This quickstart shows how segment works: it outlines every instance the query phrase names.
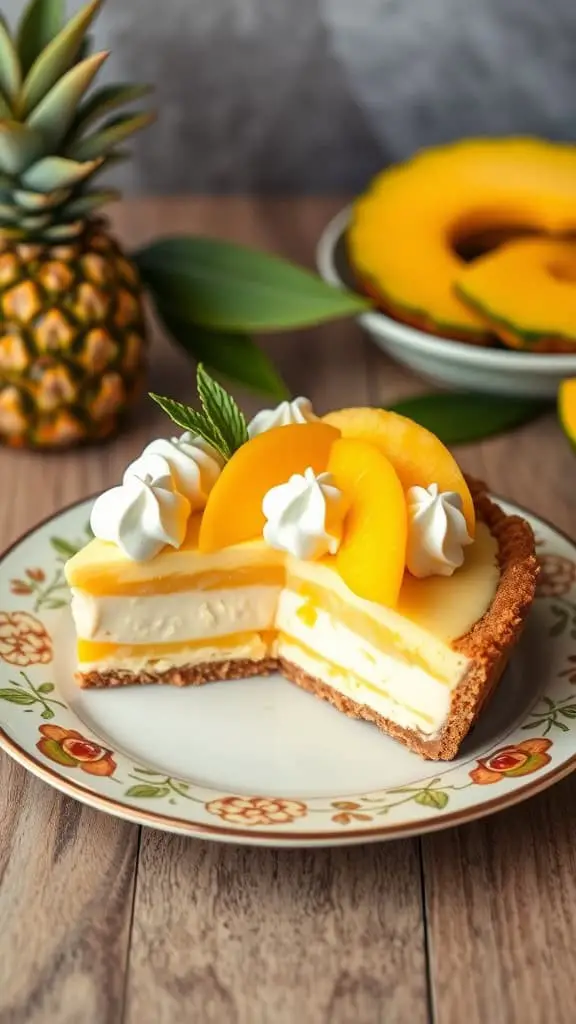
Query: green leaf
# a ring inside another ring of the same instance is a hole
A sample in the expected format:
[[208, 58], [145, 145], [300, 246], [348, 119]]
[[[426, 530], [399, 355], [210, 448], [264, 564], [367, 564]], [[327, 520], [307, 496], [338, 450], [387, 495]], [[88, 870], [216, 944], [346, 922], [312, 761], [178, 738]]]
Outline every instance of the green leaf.
[[4, 18], [0, 13], [0, 88], [6, 100], [13, 105], [17, 97], [21, 84], [21, 71], [17, 53], [7, 24]]
[[40, 717], [45, 720], [49, 720], [53, 718], [54, 718], [54, 713], [52, 709], [48, 708], [47, 708], [42, 712]]
[[25, 76], [34, 62], [44, 49], [58, 33], [63, 25], [65, 12], [63, 0], [31, 0], [20, 19], [17, 37], [17, 48], [22, 71]]
[[132, 159], [132, 154], [128, 148], [123, 150], [116, 150], [108, 154], [101, 162], [94, 172], [94, 175], [103, 173], [120, 164]]
[[0, 699], [4, 700], [10, 703], [21, 705], [29, 705], [36, 702], [36, 697], [28, 693], [21, 691], [16, 691], [8, 689], [0, 689]]
[[77, 765], [77, 760], [65, 752], [60, 743], [53, 739], [42, 738], [41, 743], [42, 754], [43, 753], [52, 760], [64, 766], [72, 767]]
[[45, 240], [53, 242], [65, 242], [75, 238], [82, 234], [85, 228], [85, 222], [82, 218], [76, 221], [57, 224], [45, 229], [43, 235]]
[[209, 238], [184, 236], [159, 240], [137, 251], [133, 256], [148, 287], [160, 307], [173, 309], [175, 315], [206, 327], [228, 331], [263, 331], [308, 326], [339, 317], [357, 314], [370, 307], [365, 300], [344, 290], [332, 288], [315, 275], [283, 259], [239, 245]]
[[66, 204], [66, 214], [73, 218], [77, 217], [81, 218], [85, 217], [103, 205], [116, 201], [121, 197], [121, 193], [115, 189], [101, 190], [87, 191], [77, 198]]
[[51, 217], [49, 213], [43, 214], [32, 214], [25, 216], [19, 217], [19, 224], [28, 232], [32, 232], [40, 230], [47, 227], [51, 222]]
[[441, 790], [424, 789], [415, 795], [414, 800], [417, 804], [439, 810], [444, 809], [448, 803], [449, 799], [449, 795], [445, 792]]
[[59, 554], [67, 558], [71, 557], [77, 553], [78, 547], [59, 537], [50, 537], [50, 543], [53, 549]]
[[544, 724], [546, 720], [545, 715], [537, 721], [534, 721], [526, 724], [521, 727], [523, 730], [536, 729], [540, 729]]
[[157, 312], [168, 333], [190, 354], [211, 370], [223, 375], [233, 382], [272, 396], [280, 400], [290, 397], [287, 388], [268, 357], [248, 336], [237, 332], [227, 332], [213, 331], [177, 317], [162, 307], [158, 307]]
[[169, 791], [168, 787], [162, 786], [157, 786], [149, 784], [140, 784], [130, 787], [125, 794], [126, 796], [144, 799], [162, 797], [167, 795]]
[[172, 779], [172, 783], [173, 787], [185, 794], [189, 790], [190, 786], [189, 784], [182, 781]]
[[15, 208], [5, 203], [0, 203], [0, 217], [3, 223], [15, 223], [20, 221], [19, 211]]
[[20, 99], [21, 114], [26, 117], [75, 62], [88, 27], [100, 8], [102, 0], [93, 0], [76, 14], [39, 54], [30, 68], [23, 84]]
[[7, 101], [0, 91], [0, 119], [4, 120], [8, 120], [12, 119], [13, 113]]
[[53, 208], [65, 201], [70, 194], [69, 190], [64, 189], [45, 194], [17, 189], [12, 194], [15, 202], [22, 208], [29, 211], [40, 211]]
[[150, 396], [175, 423], [183, 429], [199, 435], [209, 444], [213, 446], [226, 460], [229, 456], [222, 438], [217, 432], [212, 424], [207, 419], [204, 414], [184, 404], [169, 398], [150, 392]]
[[99, 166], [99, 161], [79, 162], [57, 156], [49, 156], [41, 159], [26, 170], [22, 177], [23, 184], [28, 188], [41, 192], [49, 192], [59, 188], [64, 188], [75, 185], [88, 176]]
[[77, 110], [79, 101], [90, 85], [94, 77], [108, 56], [107, 52], [102, 52], [88, 58], [82, 62], [73, 66], [52, 88], [35, 107], [26, 122], [29, 126], [41, 132], [47, 147], [55, 149], [65, 136]]
[[570, 719], [576, 719], [576, 705], [569, 705], [560, 709], [560, 713], [566, 717]]
[[148, 95], [153, 89], [147, 85], [117, 84], [110, 84], [99, 89], [82, 104], [76, 114], [71, 126], [71, 135], [76, 136], [90, 124], [121, 106], [134, 102]]
[[40, 133], [15, 121], [6, 120], [0, 122], [0, 170], [9, 175], [18, 175], [36, 159], [42, 151], [43, 141]]
[[42, 602], [41, 606], [46, 610], [57, 610], [68, 605], [69, 601], [62, 599], [49, 599]]
[[223, 439], [228, 450], [231, 454], [249, 440], [246, 419], [235, 401], [218, 382], [211, 378], [200, 362], [197, 369], [197, 389], [200, 400], [205, 413]]
[[450, 445], [472, 442], [510, 430], [538, 417], [548, 410], [548, 403], [529, 399], [518, 399], [477, 394], [457, 393], [433, 393], [407, 399], [390, 406], [390, 410], [411, 418], [437, 435], [443, 443]]
[[47, 682], [42, 684], [37, 688], [37, 692], [44, 694], [50, 693], [54, 691], [54, 683]]
[[105, 155], [118, 144], [137, 131], [142, 129], [151, 123], [155, 118], [155, 114], [151, 112], [123, 115], [107, 123], [97, 132], [73, 143], [68, 149], [68, 155], [76, 160], [83, 161], [95, 159]]

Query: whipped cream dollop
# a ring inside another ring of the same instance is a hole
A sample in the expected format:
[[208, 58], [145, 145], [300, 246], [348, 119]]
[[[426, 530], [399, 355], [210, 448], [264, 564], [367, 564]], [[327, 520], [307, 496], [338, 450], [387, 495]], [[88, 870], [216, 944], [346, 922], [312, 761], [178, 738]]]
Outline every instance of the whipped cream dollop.
[[316, 476], [312, 468], [307, 468], [304, 473], [292, 475], [287, 482], [271, 488], [264, 496], [262, 508], [266, 521], [263, 531], [264, 539], [274, 548], [284, 550], [301, 559], [316, 559], [327, 553], [335, 554], [340, 544], [344, 505], [342, 492], [333, 485], [331, 473], [322, 473]]
[[461, 497], [455, 492], [440, 492], [437, 484], [433, 483], [427, 488], [415, 486], [407, 491], [408, 513], [408, 536], [406, 564], [410, 573], [418, 579], [434, 575], [451, 576], [464, 562], [464, 547], [474, 542], [468, 533]]
[[281, 403], [274, 409], [265, 409], [255, 415], [248, 425], [248, 433], [250, 438], [276, 427], [294, 424], [302, 424], [315, 421], [319, 418], [314, 413], [310, 400], [301, 396], [291, 401], [285, 401]]
[[168, 461], [159, 455], [149, 454], [147, 461], [147, 471], [142, 477], [126, 470], [122, 484], [103, 493], [97, 498], [92, 509], [90, 524], [95, 537], [116, 544], [130, 560], [140, 562], [149, 561], [167, 545], [179, 548], [183, 542], [191, 509], [189, 500], [175, 489]]
[[158, 456], [164, 460], [173, 482], [173, 489], [187, 498], [193, 511], [204, 508], [209, 494], [221, 472], [224, 462], [219, 453], [202, 438], [187, 431], [177, 438], [166, 439], [158, 438], [149, 443], [138, 458], [127, 467], [126, 474], [140, 478], [151, 475], [158, 471]]

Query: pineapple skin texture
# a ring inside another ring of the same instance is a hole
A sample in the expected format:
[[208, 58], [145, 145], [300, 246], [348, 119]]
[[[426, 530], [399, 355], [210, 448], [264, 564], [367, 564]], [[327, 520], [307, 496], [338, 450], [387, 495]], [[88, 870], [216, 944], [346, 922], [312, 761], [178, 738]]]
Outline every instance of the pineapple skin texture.
[[106, 229], [105, 221], [88, 221], [81, 238], [61, 244], [20, 242], [0, 236], [0, 443], [15, 447], [50, 449], [103, 440], [117, 432], [128, 409], [140, 395], [145, 383], [147, 343], [143, 297], [138, 271]]

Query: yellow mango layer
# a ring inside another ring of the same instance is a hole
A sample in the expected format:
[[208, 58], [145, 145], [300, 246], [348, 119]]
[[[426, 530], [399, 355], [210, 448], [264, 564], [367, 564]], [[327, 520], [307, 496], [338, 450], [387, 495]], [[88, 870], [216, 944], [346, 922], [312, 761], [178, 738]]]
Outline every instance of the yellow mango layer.
[[266, 582], [267, 574], [271, 581], [283, 581], [285, 569], [285, 554], [271, 548], [262, 541], [249, 542], [211, 554], [201, 554], [197, 548], [198, 516], [193, 516], [183, 546], [178, 550], [167, 547], [150, 562], [138, 563], [127, 558], [116, 545], [95, 539], [70, 559], [65, 565], [65, 573], [68, 584], [96, 597], [115, 596], [134, 596], [170, 593], [193, 589], [214, 589], [236, 585], [241, 586]]
[[245, 646], [250, 643], [255, 635], [270, 645], [276, 635], [274, 631], [248, 632], [249, 631], [199, 640], [157, 644], [121, 644], [77, 639], [77, 655], [79, 663], [90, 663], [114, 658], [118, 659], [143, 658], [151, 660], [159, 660], [171, 655], [177, 655], [188, 651], [192, 652], [206, 647], [222, 649]]
[[113, 596], [117, 597], [148, 596], [185, 592], [193, 590], [208, 591], [223, 589], [235, 589], [251, 586], [283, 586], [285, 579], [285, 568], [282, 564], [274, 565], [260, 564], [255, 566], [245, 565], [223, 570], [214, 569], [202, 571], [174, 574], [158, 578], [139, 581], [118, 581], [113, 584], [109, 577], [91, 578], [89, 587], [81, 587], [89, 593], [98, 597]]

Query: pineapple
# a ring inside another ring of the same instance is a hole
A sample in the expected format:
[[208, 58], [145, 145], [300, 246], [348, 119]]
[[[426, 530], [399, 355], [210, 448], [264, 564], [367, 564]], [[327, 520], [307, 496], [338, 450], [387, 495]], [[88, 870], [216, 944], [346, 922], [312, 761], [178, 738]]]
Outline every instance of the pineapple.
[[87, 31], [103, 0], [93, 0], [64, 25], [60, 21], [61, 0], [30, 0], [14, 38], [0, 16], [0, 441], [11, 446], [55, 447], [104, 438], [115, 432], [124, 412], [139, 393], [145, 378], [146, 340], [143, 294], [137, 268], [110, 234], [100, 208], [119, 196], [114, 190], [94, 188], [96, 175], [124, 156], [117, 145], [153, 119], [151, 112], [107, 115], [148, 92], [146, 86], [120, 85], [103, 87], [84, 98], [107, 53], [88, 54]]

